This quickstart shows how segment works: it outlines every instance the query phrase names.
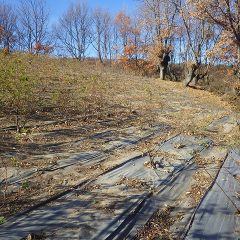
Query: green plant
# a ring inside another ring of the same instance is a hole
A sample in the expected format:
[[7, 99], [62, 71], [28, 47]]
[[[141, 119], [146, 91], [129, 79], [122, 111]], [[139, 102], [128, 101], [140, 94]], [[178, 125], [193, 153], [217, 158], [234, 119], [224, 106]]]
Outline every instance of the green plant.
[[19, 131], [20, 134], [30, 134], [31, 133], [31, 129], [27, 127], [21, 127]]
[[29, 181], [24, 181], [21, 186], [23, 190], [24, 189], [29, 189], [30, 188], [30, 184]]
[[15, 167], [19, 167], [20, 165], [19, 161], [14, 157], [11, 157], [10, 159], [11, 161], [13, 166]]
[[38, 101], [38, 99], [35, 94], [34, 90], [35, 84], [34, 80], [29, 76], [26, 69], [27, 67], [23, 62], [20, 57], [6, 56], [0, 53], [0, 96], [1, 110], [7, 114], [14, 115], [15, 117], [16, 129], [19, 133], [21, 126], [21, 117], [27, 115], [36, 109]]
[[5, 223], [6, 221], [5, 217], [1, 216], [0, 217], [0, 225]]

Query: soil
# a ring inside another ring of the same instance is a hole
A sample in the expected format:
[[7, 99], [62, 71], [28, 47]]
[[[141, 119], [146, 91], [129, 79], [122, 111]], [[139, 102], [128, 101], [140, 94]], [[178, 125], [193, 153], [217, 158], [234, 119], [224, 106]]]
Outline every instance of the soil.
[[[235, 127], [227, 134], [219, 128], [219, 132], [213, 132], [206, 130], [208, 125], [224, 116], [232, 116], [238, 121], [239, 113], [235, 112], [230, 105], [219, 97], [211, 93], [196, 89], [184, 88], [181, 83], [176, 83], [125, 75], [101, 72], [100, 74], [106, 77], [109, 85], [114, 87], [115, 95], [113, 99], [114, 105], [108, 108], [107, 112], [101, 111], [96, 115], [84, 116], [78, 115], [63, 119], [49, 113], [40, 113], [28, 121], [23, 133], [16, 133], [13, 125], [6, 116], [0, 119], [0, 134], [1, 138], [0, 153], [0, 171], [1, 191], [0, 200], [1, 204], [0, 215], [7, 219], [15, 214], [62, 192], [73, 188], [85, 180], [93, 179], [112, 168], [124, 162], [124, 157], [136, 154], [142, 155], [151, 153], [153, 158], [177, 158], [170, 153], [155, 150], [156, 145], [177, 134], [184, 134], [188, 136], [203, 136], [209, 138], [217, 146], [223, 146], [228, 149], [239, 144], [239, 125]], [[222, 159], [203, 159], [195, 157], [199, 169], [194, 175], [190, 189], [186, 194], [186, 198], [190, 198], [192, 202], [192, 207], [197, 205], [212, 182], [220, 166]], [[170, 227], [182, 217], [178, 214], [172, 217], [171, 213], [174, 207], [169, 206], [159, 209], [138, 233], [136, 239], [172, 239]], [[93, 152], [102, 152], [105, 157], [99, 162], [94, 161], [87, 163], [77, 162], [69, 166], [53, 170], [63, 160], [76, 156], [80, 153]], [[124, 176], [116, 185], [123, 184], [141, 191], [155, 191], [142, 179], [128, 178]], [[9, 185], [6, 179], [17, 173], [35, 169], [35, 172], [28, 176]], [[113, 205], [95, 206], [111, 214]], [[205, 170], [210, 166], [214, 166], [215, 170], [211, 172], [212, 178]], [[180, 143], [174, 147], [177, 151], [186, 147]], [[97, 184], [87, 191], [101, 188]], [[162, 126], [159, 132], [155, 131], [156, 126]]]

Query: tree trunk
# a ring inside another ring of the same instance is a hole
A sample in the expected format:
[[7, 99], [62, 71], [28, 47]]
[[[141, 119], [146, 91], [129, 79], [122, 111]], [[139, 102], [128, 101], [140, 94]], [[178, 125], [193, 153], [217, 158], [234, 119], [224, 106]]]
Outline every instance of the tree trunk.
[[165, 80], [166, 76], [167, 68], [166, 66], [160, 64], [160, 69], [159, 67], [160, 73], [160, 80]]
[[160, 75], [160, 80], [165, 80], [168, 68], [168, 66], [170, 59], [169, 53], [165, 54], [163, 55], [165, 56], [161, 56], [159, 65]]
[[198, 65], [194, 64], [192, 64], [188, 70], [188, 71], [185, 81], [185, 85], [186, 87], [190, 85], [190, 83], [194, 82], [194, 86], [197, 82], [197, 75], [196, 73], [198, 69]]
[[237, 76], [240, 81], [240, 44], [238, 47], [238, 53], [237, 66]]
[[17, 109], [15, 117], [16, 128], [16, 132], [19, 133], [20, 131], [20, 121], [19, 112]]
[[98, 51], [98, 57], [100, 62], [103, 63], [102, 56], [100, 51]]
[[101, 63], [103, 63], [101, 49], [101, 37], [99, 31], [98, 33], [98, 38], [97, 42], [98, 48], [97, 46], [98, 50], [97, 49], [98, 52], [98, 57]]
[[197, 74], [195, 74], [195, 75], [191, 82], [190, 83], [194, 86], [198, 84], [199, 79], [199, 75]]

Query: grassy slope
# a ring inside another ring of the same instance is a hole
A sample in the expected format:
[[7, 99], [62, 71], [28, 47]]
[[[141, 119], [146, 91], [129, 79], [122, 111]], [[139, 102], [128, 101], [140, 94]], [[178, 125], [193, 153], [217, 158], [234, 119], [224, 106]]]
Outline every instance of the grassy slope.
[[[1, 73], [10, 71], [11, 77], [6, 74], [6, 79], [1, 78], [0, 85], [2, 106], [0, 123], [1, 127], [0, 136], [1, 170], [0, 174], [4, 175], [5, 166], [28, 168], [33, 166], [42, 167], [52, 163], [44, 160], [38, 159], [38, 155], [43, 155], [57, 151], [63, 155], [86, 150], [93, 150], [101, 148], [101, 142], [96, 140], [89, 140], [76, 149], [71, 143], [82, 137], [87, 137], [97, 132], [114, 128], [123, 128], [127, 126], [136, 126], [142, 128], [163, 122], [173, 126], [170, 134], [181, 133], [200, 135], [209, 135], [217, 144], [231, 146], [240, 146], [239, 129], [229, 134], [213, 134], [205, 131], [205, 127], [214, 120], [226, 115], [237, 115], [231, 106], [220, 97], [208, 92], [184, 87], [181, 83], [162, 81], [152, 78], [146, 78], [128, 74], [116, 67], [102, 66], [92, 62], [82, 63], [78, 61], [66, 59], [56, 59], [47, 57], [27, 55], [14, 55], [12, 56], [1, 56], [0, 63]], [[6, 210], [11, 204], [13, 212], [17, 211], [20, 203], [24, 206], [24, 200], [27, 205], [26, 197], [31, 203], [31, 198], [37, 201], [42, 199], [35, 196], [44, 190], [39, 186], [30, 190], [21, 189], [20, 193], [13, 196], [9, 196]], [[30, 91], [25, 92], [23, 96], [17, 91], [20, 96], [10, 91], [6, 91], [7, 86], [5, 80], [9, 81], [17, 89], [22, 83], [25, 78], [30, 83]], [[16, 134], [14, 127], [14, 110], [17, 105], [21, 111], [21, 120], [27, 119], [25, 127], [20, 134]], [[2, 155], [9, 152], [16, 154], [12, 160]], [[104, 127], [98, 123], [102, 121], [109, 121], [112, 125]], [[43, 189], [51, 195], [51, 187], [48, 183]], [[147, 146], [143, 145], [138, 147], [143, 151]], [[150, 145], [155, 143], [150, 141]]]

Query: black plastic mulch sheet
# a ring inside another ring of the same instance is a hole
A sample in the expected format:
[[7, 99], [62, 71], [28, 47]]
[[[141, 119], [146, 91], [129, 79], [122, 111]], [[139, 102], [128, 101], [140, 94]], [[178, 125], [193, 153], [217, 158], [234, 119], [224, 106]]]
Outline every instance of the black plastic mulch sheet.
[[228, 155], [211, 189], [207, 193], [200, 204], [196, 212], [196, 214], [191, 225], [188, 233], [186, 239], [198, 239], [215, 240], [222, 239], [240, 239], [240, 213], [239, 215], [240, 204], [240, 150], [232, 150]]

